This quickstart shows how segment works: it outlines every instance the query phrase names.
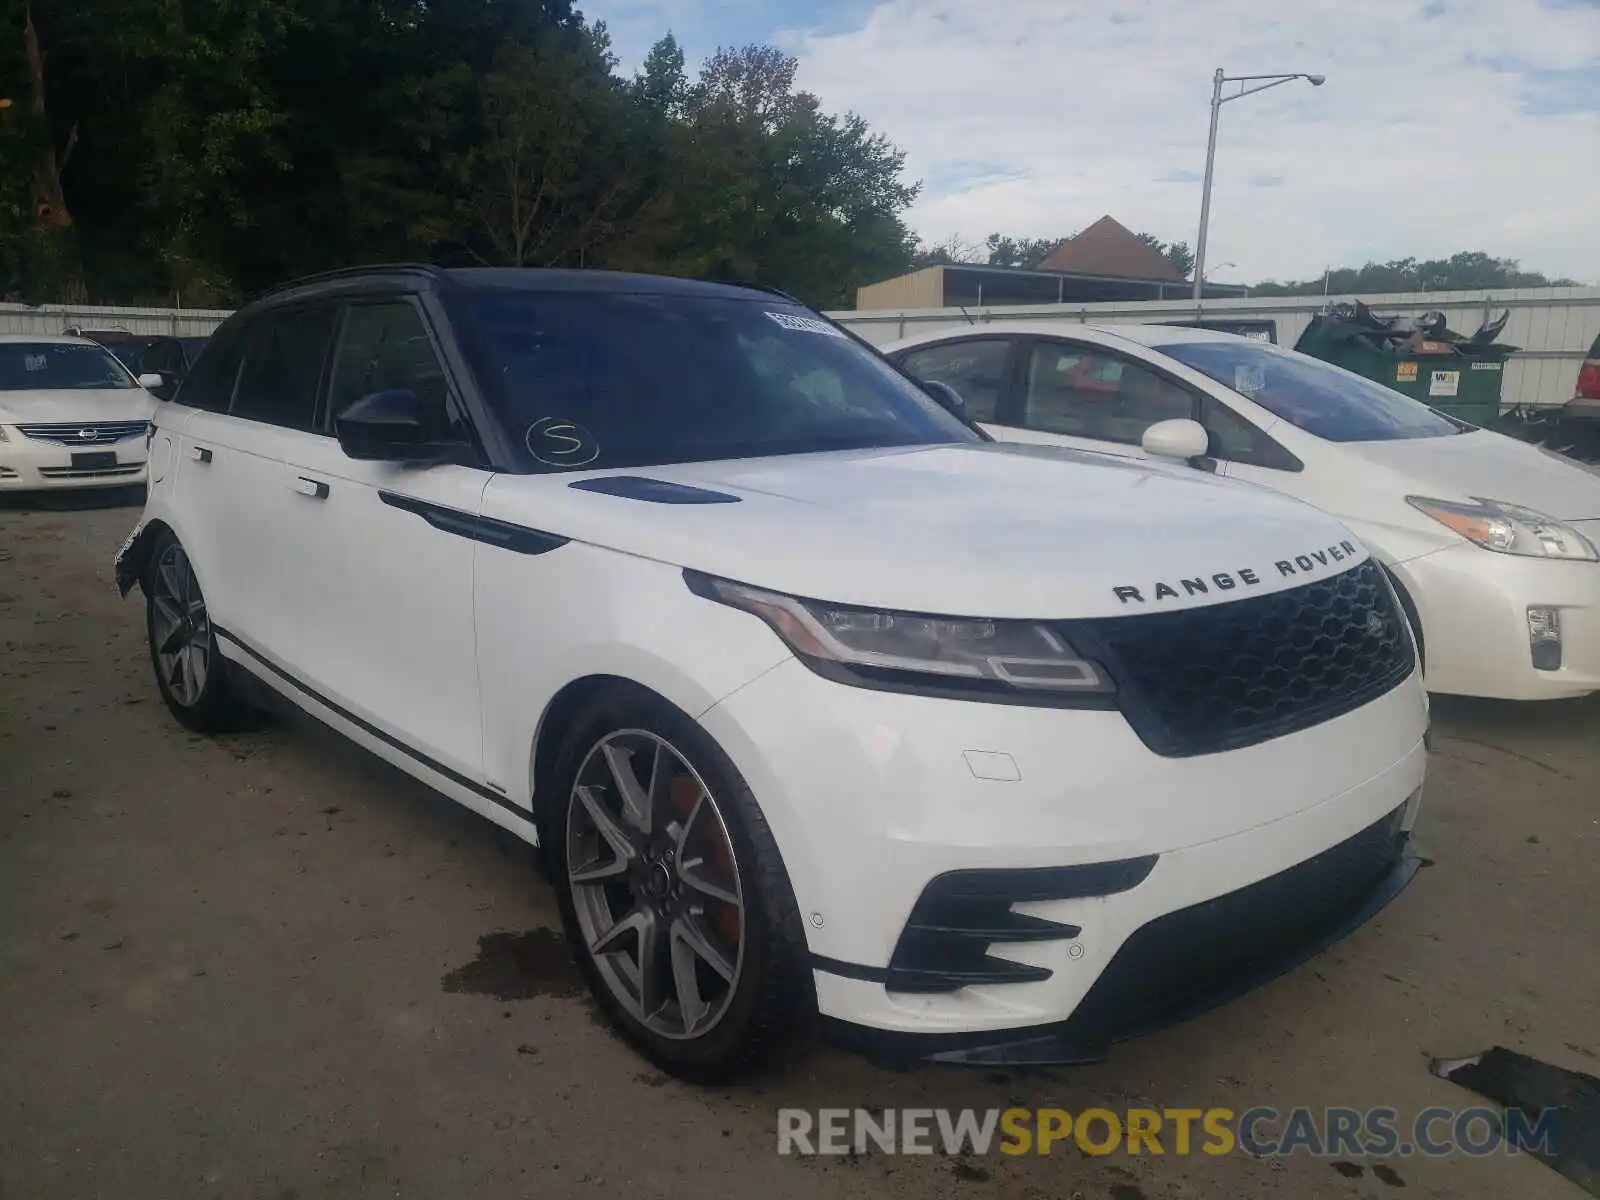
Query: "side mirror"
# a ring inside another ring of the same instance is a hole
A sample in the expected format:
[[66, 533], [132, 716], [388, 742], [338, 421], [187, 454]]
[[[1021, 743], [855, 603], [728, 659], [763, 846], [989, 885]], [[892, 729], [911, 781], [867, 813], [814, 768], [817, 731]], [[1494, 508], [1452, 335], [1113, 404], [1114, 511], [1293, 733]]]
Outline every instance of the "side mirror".
[[176, 377], [157, 372], [144, 372], [136, 377], [138, 383], [159, 400], [166, 402], [172, 400], [176, 393], [179, 381]]
[[922, 390], [948, 411], [964, 421], [968, 419], [965, 401], [958, 391], [946, 383], [935, 381], [918, 381]]
[[1188, 461], [1207, 456], [1209, 452], [1209, 435], [1201, 424], [1191, 419], [1181, 418], [1156, 422], [1146, 429], [1141, 440], [1141, 448], [1151, 457]]
[[465, 460], [466, 448], [458, 443], [436, 441], [436, 413], [409, 389], [390, 389], [361, 396], [335, 415], [335, 429], [341, 448], [348, 457], [356, 460], [413, 463], [459, 462]]

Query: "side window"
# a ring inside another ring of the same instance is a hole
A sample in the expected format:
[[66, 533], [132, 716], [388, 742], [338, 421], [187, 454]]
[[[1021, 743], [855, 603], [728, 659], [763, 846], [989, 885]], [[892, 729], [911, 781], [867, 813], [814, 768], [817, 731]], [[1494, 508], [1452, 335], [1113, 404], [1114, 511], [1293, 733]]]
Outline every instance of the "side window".
[[231, 411], [232, 416], [311, 433], [315, 428], [316, 401], [333, 328], [334, 309], [323, 307], [271, 311], [253, 321], [248, 340]]
[[185, 368], [181, 345], [175, 339], [163, 339], [152, 344], [143, 354], [139, 361], [139, 370], [143, 372], [156, 372], [176, 377], [184, 374]]
[[994, 421], [1004, 388], [1012, 344], [1006, 339], [989, 338], [944, 343], [910, 352], [902, 360], [903, 368], [918, 380], [948, 384], [960, 394], [965, 402], [968, 416], [977, 421]]
[[407, 390], [416, 394], [437, 416], [437, 437], [468, 438], [465, 427], [452, 418], [448, 382], [419, 311], [409, 302], [400, 300], [374, 303], [352, 303], [347, 310], [341, 332], [330, 391], [329, 413], [335, 416], [352, 402], [372, 393], [389, 390]]
[[1040, 341], [1033, 345], [1028, 366], [1024, 402], [1024, 423], [1028, 428], [1064, 435], [1131, 445], [1138, 445], [1146, 428], [1161, 420], [1193, 417], [1195, 401], [1191, 392], [1136, 364], [1090, 346]]
[[1301, 471], [1304, 465], [1300, 460], [1254, 425], [1217, 400], [1208, 396], [1203, 400], [1201, 420], [1209, 435], [1211, 456], [1226, 461], [1278, 470]]
[[236, 328], [213, 338], [184, 381], [175, 399], [183, 405], [215, 412], [226, 412], [230, 405], [242, 361], [246, 330]]

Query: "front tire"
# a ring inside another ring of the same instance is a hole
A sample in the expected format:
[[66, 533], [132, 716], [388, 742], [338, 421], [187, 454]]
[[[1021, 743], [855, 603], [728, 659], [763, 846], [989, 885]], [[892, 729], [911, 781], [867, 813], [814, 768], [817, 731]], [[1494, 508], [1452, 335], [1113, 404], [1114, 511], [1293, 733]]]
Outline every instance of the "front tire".
[[626, 1041], [663, 1070], [694, 1082], [715, 1083], [749, 1077], [806, 1041], [816, 1001], [803, 930], [778, 848], [748, 787], [721, 749], [693, 720], [648, 693], [621, 690], [601, 698], [570, 727], [556, 759], [543, 833], [564, 924], [589, 990]]
[[220, 656], [203, 593], [187, 555], [174, 534], [163, 533], [152, 548], [141, 587], [146, 597], [148, 646], [157, 685], [165, 705], [183, 726], [198, 733], [218, 733], [240, 726], [244, 711], [230, 690], [225, 661]]

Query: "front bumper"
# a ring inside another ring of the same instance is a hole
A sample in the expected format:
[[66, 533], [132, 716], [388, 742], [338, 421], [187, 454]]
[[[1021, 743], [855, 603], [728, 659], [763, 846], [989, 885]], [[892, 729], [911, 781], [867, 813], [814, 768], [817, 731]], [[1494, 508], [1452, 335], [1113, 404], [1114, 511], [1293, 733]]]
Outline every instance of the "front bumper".
[[[1420, 609], [1424, 628], [1428, 688], [1432, 692], [1515, 700], [1575, 698], [1600, 689], [1600, 564], [1499, 555], [1465, 543], [1409, 560], [1395, 568]], [[1527, 611], [1531, 607], [1558, 609], [1562, 634], [1562, 664], [1558, 670], [1535, 670], [1530, 652]], [[1600, 520], [1575, 523], [1590, 540], [1600, 542]]]
[[[1415, 676], [1364, 707], [1303, 731], [1243, 749], [1186, 758], [1153, 755], [1117, 712], [1037, 709], [887, 694], [832, 684], [790, 661], [748, 685], [700, 717], [748, 781], [778, 842], [805, 923], [820, 1012], [838, 1023], [922, 1042], [932, 1054], [1028, 1040], [1074, 1016], [1139, 932], [1182, 910], [1212, 902], [1316, 858], [1400, 810], [1403, 831], [1414, 818], [1425, 765], [1426, 701]], [[953, 872], [1015, 872], [1030, 869], [1038, 888], [997, 903], [928, 906], [929, 883]], [[1335, 926], [1373, 895], [1392, 862], [1384, 860], [1351, 903], [1334, 904]], [[935, 926], [943, 930], [944, 961], [902, 947]], [[1328, 937], [1327, 921], [1316, 921], [1288, 940], [1302, 955]], [[1073, 1059], [1116, 1035], [1073, 1031]], [[1083, 871], [1113, 878], [1083, 885]]]
[[[24, 437], [16, 427], [5, 427], [6, 440], [0, 442], [0, 491], [35, 491], [77, 488], [140, 485], [146, 482], [146, 446], [142, 435], [121, 441], [78, 448]], [[83, 454], [112, 455], [111, 461], [85, 465], [82, 459], [75, 465], [74, 456]]]
[[892, 1067], [919, 1061], [988, 1066], [1063, 1065], [1101, 1061], [1112, 1045], [1191, 1018], [1238, 997], [1294, 968], [1360, 927], [1388, 905], [1411, 882], [1424, 860], [1410, 845], [1410, 834], [1402, 830], [1409, 805], [1317, 856], [1244, 888], [1156, 918], [1125, 941], [1069, 1019], [1048, 1025], [967, 1033], [913, 1034], [884, 1032], [836, 1019], [828, 1023], [832, 1038], [846, 1047]]

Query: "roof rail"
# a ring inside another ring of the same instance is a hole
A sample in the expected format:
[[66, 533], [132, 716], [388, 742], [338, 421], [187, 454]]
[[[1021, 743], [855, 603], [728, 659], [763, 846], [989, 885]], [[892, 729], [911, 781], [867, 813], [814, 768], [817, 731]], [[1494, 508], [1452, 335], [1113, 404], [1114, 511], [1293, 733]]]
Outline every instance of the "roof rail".
[[787, 300], [802, 307], [811, 307], [794, 296], [773, 286], [754, 281], [730, 277], [715, 277], [704, 280], [707, 282], [761, 292]]
[[251, 298], [252, 302], [301, 286], [345, 278], [372, 275], [421, 273], [436, 278], [444, 278], [444, 270], [435, 264], [419, 263], [386, 263], [361, 266], [343, 267], [296, 278], [263, 290]]

